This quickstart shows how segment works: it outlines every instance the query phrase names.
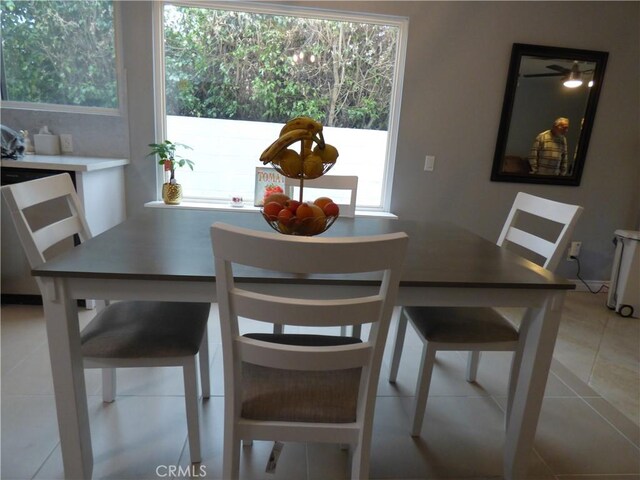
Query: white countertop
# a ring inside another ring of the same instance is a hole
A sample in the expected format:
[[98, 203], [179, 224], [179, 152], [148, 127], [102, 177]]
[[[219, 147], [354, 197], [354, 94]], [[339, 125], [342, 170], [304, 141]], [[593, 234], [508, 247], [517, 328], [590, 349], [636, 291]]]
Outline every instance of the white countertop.
[[72, 171], [92, 171], [128, 165], [131, 161], [121, 158], [105, 158], [62, 155], [25, 155], [18, 160], [2, 159], [1, 164], [2, 168], [21, 168], [44, 169]]

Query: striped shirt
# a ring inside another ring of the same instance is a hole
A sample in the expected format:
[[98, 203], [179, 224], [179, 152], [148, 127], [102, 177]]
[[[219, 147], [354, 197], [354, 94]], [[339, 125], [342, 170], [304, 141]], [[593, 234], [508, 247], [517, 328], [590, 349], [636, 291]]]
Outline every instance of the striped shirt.
[[565, 136], [554, 136], [550, 130], [546, 130], [538, 135], [535, 140], [528, 158], [532, 174], [547, 175], [566, 175], [568, 170], [567, 143]]

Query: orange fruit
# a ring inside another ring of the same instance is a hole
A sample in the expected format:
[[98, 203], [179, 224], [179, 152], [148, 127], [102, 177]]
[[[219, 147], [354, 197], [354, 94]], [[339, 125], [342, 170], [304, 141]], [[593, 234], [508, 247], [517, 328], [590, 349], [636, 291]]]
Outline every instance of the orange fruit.
[[313, 218], [309, 218], [304, 221], [307, 223], [305, 233], [308, 235], [315, 235], [321, 233], [325, 230], [326, 222], [326, 217], [322, 209], [318, 206], [312, 203], [308, 203], [309, 206], [313, 213]]
[[281, 206], [285, 206], [285, 204], [289, 199], [289, 198], [286, 194], [277, 192], [279, 193], [273, 193], [264, 198], [264, 205], [271, 202], [275, 202], [281, 205]]
[[322, 209], [329, 203], [333, 203], [333, 201], [331, 198], [327, 197], [318, 197], [313, 203]]
[[269, 202], [264, 205], [263, 209], [263, 213], [271, 220], [276, 220], [280, 211], [283, 209], [283, 206], [277, 202]]
[[313, 212], [313, 216], [316, 217], [324, 218], [325, 214], [322, 208], [317, 205], [310, 203], [309, 202], [309, 207], [311, 208]]
[[336, 217], [339, 216], [339, 209], [338, 205], [332, 202], [329, 203], [328, 203], [324, 206], [323, 210], [326, 216]]
[[306, 218], [313, 217], [315, 216], [313, 210], [308, 202], [303, 202], [305, 203], [300, 204], [297, 209], [296, 212], [296, 216], [298, 219], [302, 219]]
[[285, 203], [285, 208], [289, 209], [295, 216], [298, 206], [302, 203], [296, 200], [290, 199]]
[[277, 218], [280, 224], [287, 226], [292, 222], [292, 218], [294, 217], [294, 213], [290, 210], [288, 208], [285, 208], [281, 209], [277, 216]]

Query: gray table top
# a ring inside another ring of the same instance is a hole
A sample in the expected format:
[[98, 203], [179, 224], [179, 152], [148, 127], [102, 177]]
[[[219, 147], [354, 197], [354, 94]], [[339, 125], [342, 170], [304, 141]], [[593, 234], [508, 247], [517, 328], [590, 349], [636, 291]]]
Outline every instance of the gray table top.
[[[142, 213], [99, 235], [87, 242], [33, 270], [34, 275], [56, 277], [214, 282], [215, 275], [209, 228], [215, 221], [263, 231], [273, 231], [259, 213], [190, 210], [178, 209], [146, 209]], [[554, 289], [565, 290], [575, 289], [574, 284], [454, 224], [405, 221], [385, 218], [358, 217], [354, 219], [340, 218], [320, 237], [359, 236], [404, 231], [409, 235], [409, 246], [401, 280], [401, 287], [436, 287]], [[287, 283], [336, 281], [338, 277], [304, 278], [294, 275], [274, 275], [254, 270], [248, 271], [239, 270], [236, 275], [252, 281]], [[350, 279], [340, 278], [340, 282], [367, 284], [367, 276]]]

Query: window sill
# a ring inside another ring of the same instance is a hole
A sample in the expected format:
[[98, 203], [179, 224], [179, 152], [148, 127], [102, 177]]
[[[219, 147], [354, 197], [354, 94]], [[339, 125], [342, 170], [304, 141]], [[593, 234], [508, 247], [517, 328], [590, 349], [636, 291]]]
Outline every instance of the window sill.
[[[197, 202], [188, 202], [184, 201], [178, 205], [168, 205], [161, 201], [146, 202], [144, 206], [150, 208], [188, 209], [201, 210], [215, 210], [241, 212], [259, 212], [261, 208], [251, 205], [245, 205], [242, 207], [234, 207], [229, 204]], [[361, 217], [376, 217], [397, 219], [398, 217], [394, 214], [388, 212], [372, 211], [356, 211], [356, 216]]]

